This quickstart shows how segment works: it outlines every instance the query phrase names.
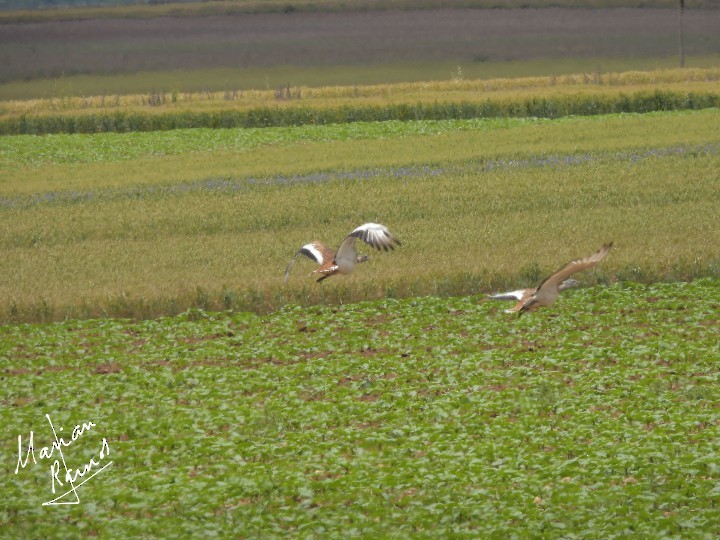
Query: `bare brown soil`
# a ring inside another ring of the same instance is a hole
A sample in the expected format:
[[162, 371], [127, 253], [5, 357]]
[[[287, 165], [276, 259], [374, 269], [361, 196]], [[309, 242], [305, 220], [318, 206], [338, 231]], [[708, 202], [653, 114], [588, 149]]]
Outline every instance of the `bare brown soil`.
[[[0, 26], [0, 82], [77, 74], [105, 74], [163, 70], [284, 65], [307, 66], [374, 64], [378, 63], [455, 61], [459, 63], [569, 57], [660, 57], [678, 54], [678, 11], [674, 9], [548, 9], [439, 9], [435, 10], [248, 14], [186, 18], [160, 18], [145, 20], [98, 19], [94, 20], [4, 24]], [[720, 10], [688, 10], [684, 18], [686, 52], [689, 56], [720, 53]]]

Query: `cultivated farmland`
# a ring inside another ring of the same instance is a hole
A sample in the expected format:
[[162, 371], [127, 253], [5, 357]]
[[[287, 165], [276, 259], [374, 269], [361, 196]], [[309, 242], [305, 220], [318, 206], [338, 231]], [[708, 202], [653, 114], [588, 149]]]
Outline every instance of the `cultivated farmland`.
[[[268, 128], [258, 131], [216, 130], [143, 133], [7, 137], [0, 217], [3, 221], [2, 314], [8, 320], [45, 320], [102, 315], [149, 316], [178, 313], [190, 307], [268, 311], [288, 303], [336, 302], [416, 294], [466, 294], [540, 278], [542, 272], [614, 238], [618, 247], [604, 267], [606, 278], [652, 280], [716, 276], [720, 251], [718, 244], [718, 110], [701, 111], [571, 118], [556, 121], [524, 119], [366, 123], [322, 127]], [[282, 271], [297, 247], [315, 238], [334, 243], [363, 221], [387, 222], [406, 245], [391, 255], [378, 255], [355, 276], [319, 287], [302, 275], [312, 267], [302, 264], [288, 285], [281, 282]]]
[[[604, 59], [601, 66], [578, 50], [556, 58], [528, 59], [527, 46], [547, 53], [578, 30], [578, 10], [552, 9], [565, 33], [513, 39], [524, 62], [450, 57], [465, 37], [427, 36], [428, 43], [446, 42], [425, 64], [403, 56], [422, 36], [398, 31], [394, 67], [383, 66], [346, 31], [333, 55], [354, 50], [357, 64], [331, 65], [324, 36], [290, 67], [248, 65], [231, 76], [256, 70], [256, 82], [224, 84], [215, 67], [188, 71], [188, 81], [206, 75], [207, 87], [171, 85], [161, 72], [121, 73], [140, 69], [127, 36], [132, 27], [144, 45], [153, 28], [172, 59], [179, 45], [159, 32], [167, 6], [142, 6], [122, 11], [69, 10], [59, 19], [0, 19], [18, 37], [14, 73], [0, 91], [0, 353], [0, 464], [3, 474], [0, 526], [7, 537], [24, 537], [439, 538], [587, 538], [644, 537], [712, 538], [720, 535], [720, 371], [720, 93], [715, 34], [688, 41], [690, 68], [652, 70], [674, 26], [657, 22], [674, 10], [628, 10], [615, 45], [650, 47], [633, 60], [589, 42]], [[287, 283], [282, 271], [300, 246], [317, 238], [335, 247], [351, 229], [366, 221], [385, 223], [403, 244], [387, 254], [357, 243], [371, 258], [352, 274], [314, 283], [311, 261], [299, 258]], [[563, 294], [554, 306], [518, 317], [503, 312], [512, 304], [486, 300], [486, 293], [535, 284], [561, 265], [612, 240], [615, 248], [595, 269], [577, 275], [583, 286]], [[301, 28], [350, 17], [399, 22], [438, 17], [437, 5], [347, 12], [335, 1], [292, 2], [284, 14], [272, 2], [255, 20], [306, 22], [277, 34], [277, 51], [266, 50], [270, 64]], [[207, 32], [249, 16], [192, 18], [212, 3], [184, 4], [170, 25], [189, 30], [185, 69], [204, 54], [214, 55], [235, 34]], [[86, 75], [42, 79], [62, 67], [61, 34], [72, 27], [85, 38], [67, 42], [67, 61], [80, 42], [90, 51]], [[88, 466], [87, 482], [61, 500], [78, 505], [42, 506], [69, 489], [64, 470]], [[452, 30], [456, 16], [505, 17], [505, 10], [443, 10], [437, 32]], [[719, 11], [688, 11], [688, 32], [698, 37]], [[124, 42], [127, 63], [107, 63], [108, 76], [91, 63]], [[633, 17], [653, 19], [651, 36], [630, 35]], [[52, 451], [53, 432], [69, 444]], [[88, 13], [107, 13], [89, 25], [84, 24]], [[146, 69], [161, 69], [152, 53]], [[546, 9], [532, 20], [550, 22]]]
[[[266, 13], [192, 17], [95, 18], [89, 21], [75, 20], [0, 23], [0, 99], [164, 92], [238, 91], [256, 89], [274, 90], [289, 83], [294, 86], [362, 85], [395, 82], [446, 80], [452, 76], [472, 79], [522, 76], [665, 69], [678, 66], [678, 23], [676, 4], [669, 8], [549, 9], [468, 9], [380, 10]], [[692, 9], [688, 6], [684, 20], [687, 67], [717, 67], [720, 48], [720, 9]]]
[[[293, 305], [265, 317], [242, 313], [214, 315], [194, 310], [180, 317], [141, 322], [99, 320], [35, 326], [19, 325], [0, 328], [3, 364], [3, 496], [1, 515], [7, 535], [61, 537], [69, 535], [194, 537], [212, 535], [250, 537], [565, 537], [601, 538], [629, 536], [705, 538], [720, 532], [718, 504], [718, 385], [720, 288], [716, 279], [690, 283], [600, 286], [568, 293], [552, 311], [514, 319], [480, 297], [392, 299], [341, 306], [304, 309]], [[52, 439], [45, 412], [59, 428], [93, 420], [97, 427], [66, 452], [69, 467], [78, 468], [97, 455], [102, 436], [109, 440], [111, 466], [78, 490], [82, 504], [68, 508], [43, 508], [41, 503], [52, 498], [46, 459], [15, 474], [17, 437], [34, 430], [38, 450]]]

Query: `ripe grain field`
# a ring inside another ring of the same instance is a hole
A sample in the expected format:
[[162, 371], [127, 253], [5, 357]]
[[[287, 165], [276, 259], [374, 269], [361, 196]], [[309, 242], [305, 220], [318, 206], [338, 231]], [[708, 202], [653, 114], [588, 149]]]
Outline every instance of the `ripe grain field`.
[[[718, 275], [718, 153], [717, 110], [702, 111], [544, 120], [523, 119], [353, 124], [330, 127], [277, 128], [249, 134], [242, 130], [199, 131], [191, 140], [181, 131], [35, 138], [24, 136], [6, 138], [5, 181], [0, 186], [0, 218], [3, 222], [2, 315], [6, 320], [38, 320], [105, 315], [144, 317], [178, 313], [190, 307], [267, 312], [288, 303], [334, 303], [391, 296], [488, 292], [495, 287], [532, 282], [559, 263], [614, 238], [618, 247], [602, 279], [685, 279]], [[297, 248], [316, 237], [333, 244], [364, 220], [386, 223], [405, 244], [393, 254], [379, 254], [347, 280], [333, 280], [318, 287], [307, 275], [311, 263], [300, 264], [286, 285], [281, 272]]]

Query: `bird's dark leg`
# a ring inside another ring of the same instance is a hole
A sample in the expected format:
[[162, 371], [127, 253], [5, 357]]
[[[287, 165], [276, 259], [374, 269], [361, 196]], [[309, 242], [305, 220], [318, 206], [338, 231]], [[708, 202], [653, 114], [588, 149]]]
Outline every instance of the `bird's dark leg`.
[[518, 319], [525, 312], [530, 310], [531, 308], [535, 303], [535, 299], [531, 298], [520, 308], [518, 314]]

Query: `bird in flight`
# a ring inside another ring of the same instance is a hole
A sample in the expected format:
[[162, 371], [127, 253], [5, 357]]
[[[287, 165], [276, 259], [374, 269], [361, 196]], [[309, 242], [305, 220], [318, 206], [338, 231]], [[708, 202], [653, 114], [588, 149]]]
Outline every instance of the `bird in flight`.
[[384, 225], [373, 223], [366, 223], [358, 227], [345, 237], [336, 253], [321, 242], [316, 240], [301, 247], [293, 257], [285, 271], [285, 280], [287, 280], [291, 269], [298, 256], [302, 254], [315, 261], [320, 267], [312, 272], [322, 274], [317, 283], [331, 276], [338, 274], [346, 275], [351, 273], [357, 264], [367, 261], [369, 257], [365, 255], [358, 256], [355, 247], [356, 239], [360, 239], [369, 245], [379, 250], [387, 251], [395, 248], [395, 244], [401, 245], [400, 241], [396, 239]]
[[[520, 289], [501, 293], [497, 293], [492, 295], [488, 295], [488, 299], [493, 300], [512, 300], [524, 302], [528, 300], [538, 289], [537, 287], [529, 287], [531, 288]], [[580, 281], [570, 278], [563, 281], [558, 287], [559, 293], [570, 288], [576, 287], [580, 285]], [[514, 312], [509, 309], [504, 311], [509, 313]]]
[[518, 312], [521, 316], [523, 312], [535, 310], [539, 307], [552, 305], [557, 299], [560, 292], [579, 284], [578, 280], [568, 279], [574, 273], [594, 267], [608, 255], [614, 243], [610, 242], [601, 247], [600, 249], [590, 256], [573, 260], [543, 280], [537, 288], [524, 289], [490, 296], [491, 299], [511, 299], [515, 298], [519, 300], [517, 304], [505, 312], [512, 313]]

